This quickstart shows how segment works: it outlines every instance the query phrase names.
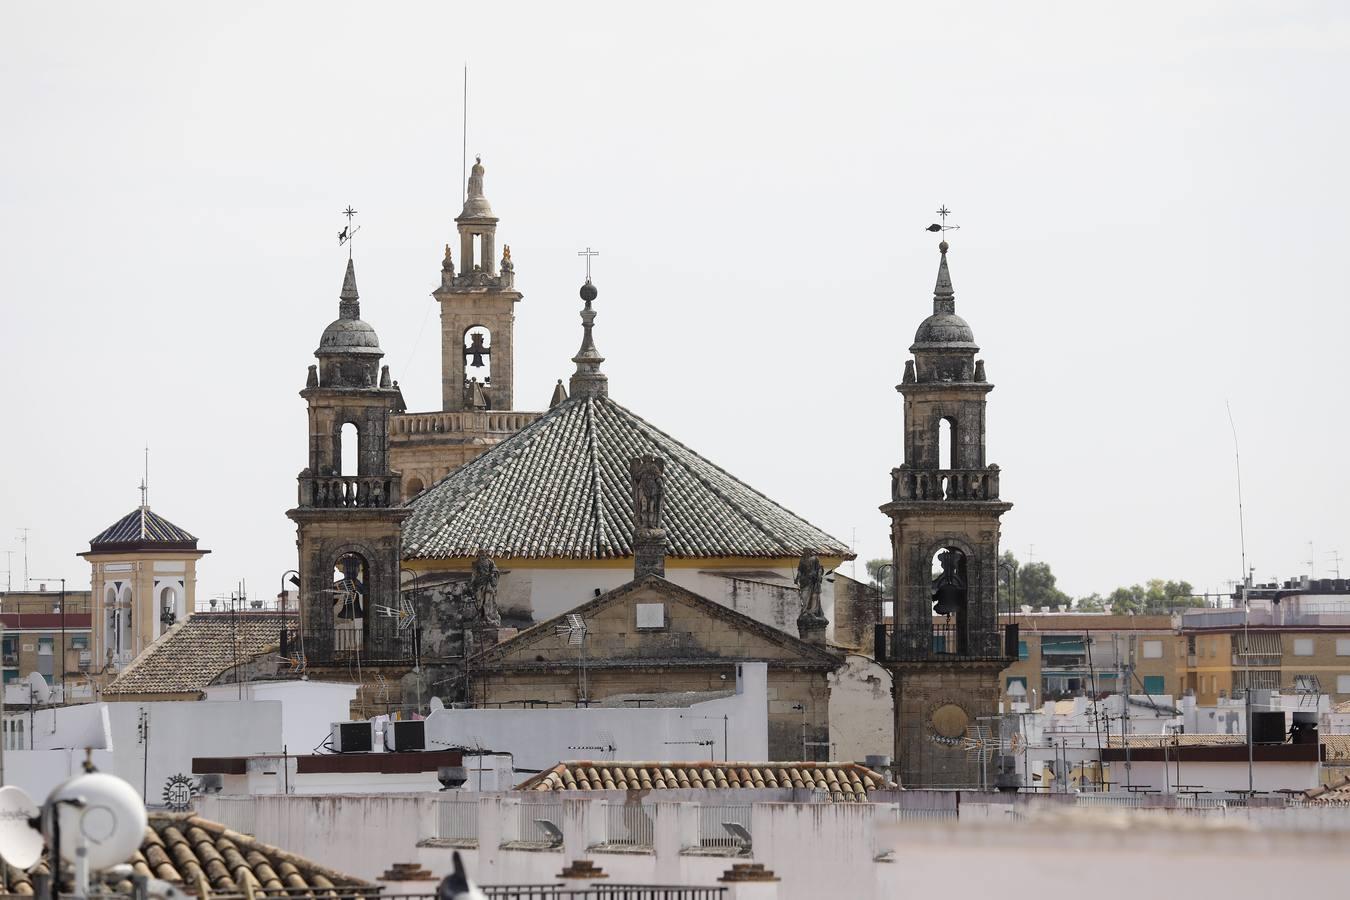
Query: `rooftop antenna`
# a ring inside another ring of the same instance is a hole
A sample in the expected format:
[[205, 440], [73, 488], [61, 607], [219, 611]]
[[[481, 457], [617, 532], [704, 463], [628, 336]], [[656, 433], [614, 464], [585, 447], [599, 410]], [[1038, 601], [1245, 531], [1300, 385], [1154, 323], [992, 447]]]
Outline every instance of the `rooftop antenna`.
[[1249, 617], [1250, 609], [1248, 593], [1251, 581], [1245, 550], [1245, 527], [1242, 498], [1239, 445], [1236, 429], [1229, 402], [1225, 400], [1234, 446], [1239, 522], [1241, 556], [1243, 580], [1242, 596], [1244, 613], [1243, 632], [1245, 670], [1244, 674], [1245, 686], [1246, 735], [1248, 748], [1249, 796], [1255, 796], [1254, 787], [1254, 751], [1252, 731], [1252, 694], [1251, 659], [1249, 633]]
[[1316, 556], [1315, 554], [1314, 541], [1308, 541], [1309, 551], [1309, 558], [1308, 563], [1310, 570], [1310, 579], [1315, 580], [1316, 576], [1315, 565]]
[[348, 223], [346, 227], [338, 234], [339, 246], [347, 246], [349, 253], [349, 261], [352, 257], [352, 245], [355, 233], [360, 230], [360, 226], [353, 227], [352, 222], [353, 217], [359, 213], [349, 204], [340, 214], [346, 217]]
[[556, 633], [560, 636], [564, 636], [568, 645], [578, 647], [579, 652], [580, 702], [589, 707], [586, 677], [585, 641], [587, 634], [587, 625], [581, 614], [569, 613], [564, 616], [562, 621], [555, 626]]
[[1334, 579], [1341, 580], [1341, 575], [1340, 564], [1342, 557], [1338, 550], [1334, 550], [1325, 554], [1332, 559], [1333, 573]]
[[27, 590], [29, 581], [28, 559], [29, 529], [28, 527], [18, 529], [21, 533], [21, 541], [23, 545], [24, 573], [23, 590]]

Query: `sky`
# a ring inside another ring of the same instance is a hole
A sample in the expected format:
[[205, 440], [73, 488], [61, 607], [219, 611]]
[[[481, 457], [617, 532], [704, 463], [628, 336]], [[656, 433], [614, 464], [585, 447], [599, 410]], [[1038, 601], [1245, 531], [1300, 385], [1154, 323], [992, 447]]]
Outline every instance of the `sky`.
[[899, 381], [916, 326], [929, 312], [938, 254], [926, 227], [941, 204], [953, 210], [950, 261], [959, 312], [973, 327], [989, 376], [987, 459], [1002, 466], [1003, 548], [1050, 565], [1075, 597], [1159, 577], [1221, 591], [1242, 573], [1233, 419], [1240, 449], [1246, 556], [1257, 577], [1334, 576], [1339, 552], [1350, 556], [1350, 481], [1343, 468], [1350, 231], [1349, 7], [1340, 3], [398, 3], [6, 3], [0, 6], [0, 344], [5, 431], [0, 450], [0, 565], [20, 587], [26, 527], [29, 575], [88, 587], [87, 540], [139, 504], [144, 447], [150, 446], [150, 506], [201, 539], [198, 600], [247, 582], [251, 593], [274, 596], [297, 557], [289, 509], [306, 459], [305, 374], [323, 327], [334, 318], [347, 254], [334, 241], [348, 203], [359, 211], [355, 256], [362, 306], [413, 411], [439, 408], [439, 328], [431, 295], [461, 202], [463, 66], [469, 66], [468, 153], [482, 153], [488, 194], [517, 268], [516, 407], [542, 410], [579, 345], [580, 248], [595, 247], [596, 336], [614, 398], [769, 496], [857, 548], [860, 560], [888, 555], [889, 470], [902, 461]]

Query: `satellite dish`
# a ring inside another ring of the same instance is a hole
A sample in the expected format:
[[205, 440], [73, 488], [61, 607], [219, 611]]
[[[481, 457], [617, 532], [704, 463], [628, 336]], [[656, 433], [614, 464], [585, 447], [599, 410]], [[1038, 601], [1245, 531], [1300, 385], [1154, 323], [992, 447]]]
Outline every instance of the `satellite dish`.
[[42, 834], [28, 823], [39, 814], [39, 810], [27, 793], [18, 786], [0, 786], [0, 857], [17, 868], [26, 870], [36, 863], [40, 857], [44, 846]]
[[429, 706], [430, 711], [434, 712], [445, 709], [444, 703], [439, 696], [434, 696], [430, 699]]
[[30, 695], [35, 703], [42, 704], [46, 703], [50, 697], [52, 691], [41, 673], [33, 670], [27, 678], [27, 682], [30, 689]]
[[[48, 804], [54, 804], [60, 827], [60, 856], [74, 864], [77, 849], [82, 843], [87, 849], [87, 859], [91, 870], [102, 870], [126, 861], [134, 855], [141, 845], [148, 822], [146, 811], [137, 792], [124, 780], [107, 773], [95, 772], [74, 777], [55, 788], [48, 798]], [[78, 806], [68, 801], [80, 801]]]

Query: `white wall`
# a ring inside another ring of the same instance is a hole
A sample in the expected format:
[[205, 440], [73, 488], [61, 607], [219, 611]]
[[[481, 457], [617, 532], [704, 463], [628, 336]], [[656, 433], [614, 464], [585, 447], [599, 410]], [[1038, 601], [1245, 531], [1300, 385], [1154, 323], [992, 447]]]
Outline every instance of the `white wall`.
[[[712, 570], [667, 566], [665, 578], [693, 592], [795, 636], [799, 602], [793, 582], [796, 572], [795, 563], [790, 567], [765, 567], [760, 575], [737, 577]], [[603, 593], [627, 583], [634, 578], [631, 568], [583, 567], [579, 565], [565, 568], [537, 568], [510, 570], [503, 573], [499, 587], [499, 605], [505, 610], [531, 610], [536, 623], [567, 612], [594, 598], [596, 588]], [[822, 586], [822, 608], [833, 629], [833, 578], [827, 577]]]
[[[82, 772], [86, 753], [79, 749], [50, 749], [46, 750], [5, 750], [4, 755], [4, 784], [17, 786], [23, 789], [37, 804], [41, 804], [54, 787], [69, 778]], [[112, 771], [112, 752], [108, 750], [93, 750], [92, 762], [99, 770]]]
[[828, 675], [829, 689], [829, 733], [831, 745], [831, 759], [861, 762], [870, 754], [892, 756], [894, 752], [894, 719], [891, 675], [872, 659], [856, 654], [848, 654], [842, 667]]
[[[247, 683], [242, 686], [245, 700], [274, 701], [282, 704], [282, 745], [291, 755], [308, 755], [330, 735], [332, 723], [350, 721], [350, 705], [358, 690], [358, 685], [304, 680]], [[237, 702], [239, 685], [217, 685], [206, 687], [205, 694], [208, 701]]]
[[[1257, 791], [1306, 790], [1319, 786], [1317, 762], [1283, 762], [1257, 761], [1252, 765], [1251, 780]], [[1247, 790], [1249, 782], [1248, 766], [1245, 760], [1238, 762], [1181, 762], [1179, 769], [1180, 784], [1198, 785], [1211, 792]], [[1170, 784], [1174, 793], [1178, 778], [1178, 764], [1174, 759], [1164, 767], [1164, 762], [1143, 762], [1132, 759], [1131, 782], [1136, 785], [1147, 785], [1161, 791]], [[1123, 772], [1124, 763], [1111, 763], [1111, 769]]]
[[[742, 663], [735, 696], [695, 704], [686, 708], [441, 709], [432, 712], [426, 721], [428, 750], [460, 745], [512, 753], [518, 769], [544, 769], [564, 760], [584, 759], [647, 760], [724, 758], [722, 715], [726, 717], [730, 759], [742, 761], [762, 761], [768, 758], [767, 720], [768, 716], [767, 665], [763, 663]], [[700, 739], [701, 732], [715, 741], [713, 748], [681, 743]], [[611, 743], [616, 749], [612, 752], [571, 749]]]

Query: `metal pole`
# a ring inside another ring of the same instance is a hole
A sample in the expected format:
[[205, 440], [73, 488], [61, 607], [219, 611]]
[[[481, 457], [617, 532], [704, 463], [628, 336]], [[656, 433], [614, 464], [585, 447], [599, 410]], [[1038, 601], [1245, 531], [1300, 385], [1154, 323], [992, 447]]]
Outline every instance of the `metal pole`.
[[60, 578], [61, 586], [60, 600], [61, 610], [61, 670], [62, 704], [65, 705], [69, 702], [66, 693], [66, 679], [67, 675], [66, 660], [67, 647], [66, 626], [66, 578]]

